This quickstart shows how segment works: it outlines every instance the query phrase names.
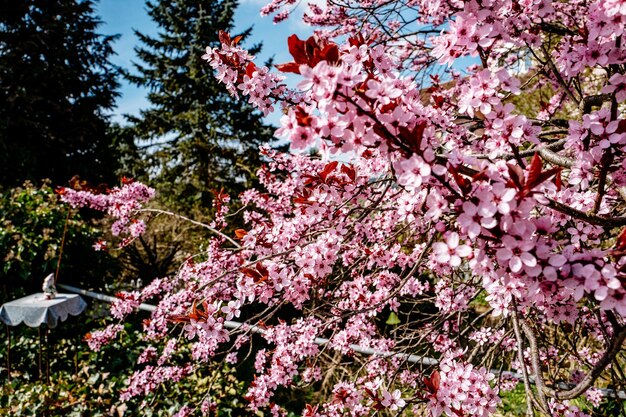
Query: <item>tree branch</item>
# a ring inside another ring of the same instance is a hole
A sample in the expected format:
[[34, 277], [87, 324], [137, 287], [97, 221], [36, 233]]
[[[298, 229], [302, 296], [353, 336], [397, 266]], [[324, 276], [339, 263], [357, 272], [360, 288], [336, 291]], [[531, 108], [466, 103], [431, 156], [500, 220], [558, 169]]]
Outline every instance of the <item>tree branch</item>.
[[622, 348], [623, 343], [626, 338], [626, 327], [621, 327], [621, 328], [615, 330], [617, 331], [612, 341], [610, 346], [591, 371], [572, 389], [565, 391], [558, 391], [545, 387], [544, 388], [545, 394], [559, 400], [567, 400], [575, 398], [583, 394], [586, 390], [590, 388], [606, 368], [615, 358]]
[[550, 208], [562, 213], [591, 224], [608, 227], [618, 227], [626, 225], [626, 217], [606, 217], [594, 214], [584, 212], [564, 204], [548, 198], [549, 203], [546, 206]]
[[206, 224], [186, 217], [175, 213], [163, 210], [157, 209], [153, 209], [146, 208], [138, 210], [141, 212], [150, 212], [159, 214], [163, 214], [175, 217], [180, 219], [185, 220], [191, 223], [202, 227], [222, 237], [234, 245], [237, 249], [241, 248], [241, 245], [231, 238], [225, 234], [218, 230]]

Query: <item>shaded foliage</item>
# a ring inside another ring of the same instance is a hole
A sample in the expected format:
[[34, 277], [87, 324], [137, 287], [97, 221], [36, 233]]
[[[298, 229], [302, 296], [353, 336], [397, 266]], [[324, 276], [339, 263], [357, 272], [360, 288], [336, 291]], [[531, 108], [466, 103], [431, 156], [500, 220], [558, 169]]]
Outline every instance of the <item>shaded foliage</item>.
[[14, 188], [0, 195], [0, 258], [3, 262], [0, 271], [0, 295], [2, 301], [40, 291], [44, 276], [55, 272], [59, 258], [64, 229], [67, 220], [67, 231], [59, 274], [59, 282], [79, 285], [100, 286], [116, 272], [116, 263], [108, 254], [94, 251], [91, 246], [100, 236], [98, 230], [84, 220], [76, 210], [72, 210], [68, 218], [68, 208], [60, 203], [57, 196], [48, 183], [43, 183], [39, 188], [28, 182], [22, 187]]
[[[233, 198], [256, 182], [256, 171], [262, 162], [257, 146], [272, 141], [271, 129], [262, 122], [262, 115], [243, 100], [233, 99], [212, 75], [212, 70], [203, 63], [201, 56], [207, 45], [219, 46], [218, 31], [233, 29], [233, 13], [238, 2], [217, 0], [202, 2], [179, 0], [175, 1], [148, 2], [149, 13], [161, 30], [155, 38], [137, 32], [142, 45], [135, 50], [141, 63], [136, 65], [137, 74], [128, 77], [133, 83], [151, 89], [148, 97], [151, 106], [138, 117], [130, 118], [133, 132], [139, 140], [139, 151], [148, 159], [146, 168], [157, 186], [168, 191], [168, 206], [188, 211], [192, 207], [207, 207], [212, 200], [212, 190], [225, 189]], [[242, 35], [249, 35], [250, 29]]]
[[[232, 369], [218, 364], [203, 372], [196, 372], [187, 380], [173, 387], [164, 387], [156, 392], [148, 402], [136, 401], [121, 402], [119, 394], [126, 386], [126, 370], [134, 364], [146, 345], [138, 331], [139, 323], [125, 323], [125, 336], [100, 352], [92, 352], [81, 339], [90, 329], [102, 323], [101, 313], [106, 311], [107, 306], [95, 302], [81, 317], [73, 317], [48, 333], [48, 341], [43, 343], [43, 376], [45, 372], [46, 357], [50, 358], [50, 384], [45, 383], [45, 376], [40, 381], [38, 365], [39, 337], [38, 330], [22, 326], [12, 329], [12, 381], [2, 384], [0, 391], [0, 414], [15, 417], [41, 415], [80, 417], [89, 416], [169, 416], [185, 404], [189, 397], [200, 403], [203, 398], [198, 388], [211, 385], [221, 392], [213, 398], [217, 413], [211, 415], [228, 416], [242, 415], [245, 410], [241, 397], [243, 393], [243, 384], [238, 382]], [[5, 343], [0, 345], [0, 353], [4, 359], [7, 353]], [[7, 369], [0, 366], [5, 379]]]
[[94, 15], [94, 2], [87, 0], [24, 0], [18, 2], [3, 0], [0, 4], [0, 185], [15, 186], [28, 179], [37, 181], [48, 177], [56, 184], [62, 184], [75, 174], [96, 181], [111, 181], [116, 161], [108, 129], [109, 120], [106, 111], [111, 109], [118, 94], [117, 69], [108, 61], [113, 52], [111, 44], [115, 37], [98, 34], [97, 29], [100, 22]]

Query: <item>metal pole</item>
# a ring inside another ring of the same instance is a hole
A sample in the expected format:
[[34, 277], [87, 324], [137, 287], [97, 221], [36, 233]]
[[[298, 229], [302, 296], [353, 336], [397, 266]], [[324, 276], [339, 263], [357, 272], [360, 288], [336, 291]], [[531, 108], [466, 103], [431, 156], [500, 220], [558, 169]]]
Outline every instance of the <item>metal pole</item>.
[[41, 327], [38, 327], [39, 345], [38, 366], [38, 378], [41, 382], [42, 378], [42, 338]]
[[8, 343], [7, 350], [7, 378], [9, 385], [11, 382], [11, 363], [10, 359], [11, 351], [11, 335], [10, 326], [6, 324], [7, 334]]
[[46, 356], [46, 380], [48, 385], [50, 385], [50, 357], [49, 350], [50, 352], [49, 333], [49, 329], [46, 327], [44, 331], [44, 336], [46, 344], [45, 348]]
[[[424, 365], [433, 366], [438, 364], [438, 360], [434, 358], [426, 357], [398, 352], [384, 352], [374, 349], [353, 344], [349, 346], [353, 351], [367, 355], [386, 357], [396, 357], [411, 363], [419, 363]], [[59, 287], [71, 292], [80, 294], [103, 301], [112, 302], [117, 298], [101, 294], [62, 284], [58, 284]], [[265, 330], [255, 325], [248, 325], [240, 322], [232, 321], [224, 321], [224, 328], [235, 330], [245, 326], [246, 329], [253, 333], [264, 334]], [[608, 396], [613, 396], [620, 399], [626, 399], [626, 392], [603, 388], [598, 389], [604, 394]], [[521, 374], [508, 371], [501, 371], [493, 369], [488, 371], [497, 376], [509, 376], [520, 380], [524, 377]], [[156, 310], [156, 306], [147, 304], [140, 304], [137, 309], [152, 312]], [[317, 345], [325, 345], [330, 340], [318, 337], [314, 339]], [[560, 382], [559, 387], [564, 389], [570, 385], [561, 383]], [[530, 383], [534, 383], [532, 377]]]
[[78, 347], [80, 344], [80, 338], [79, 335], [76, 339], [76, 341], [73, 347], [74, 349], [74, 375], [77, 379], [78, 377]]
[[68, 211], [64, 227], [61, 244], [60, 247], [60, 251], [56, 269], [54, 277], [55, 286], [58, 280], [61, 262], [63, 254], [63, 250], [65, 242], [68, 226], [69, 221], [72, 209], [68, 207]]

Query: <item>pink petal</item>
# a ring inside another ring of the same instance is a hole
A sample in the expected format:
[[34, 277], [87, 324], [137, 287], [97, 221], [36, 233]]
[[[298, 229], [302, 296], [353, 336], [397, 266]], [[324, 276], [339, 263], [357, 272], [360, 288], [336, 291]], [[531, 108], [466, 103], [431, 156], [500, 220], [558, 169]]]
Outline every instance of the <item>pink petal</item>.
[[512, 257], [512, 251], [507, 248], [500, 248], [496, 253], [496, 257], [498, 261], [502, 264], [504, 263]]
[[460, 246], [456, 248], [456, 254], [462, 257], [466, 257], [469, 256], [472, 251], [470, 247], [467, 245], [460, 245]]
[[519, 257], [515, 256], [509, 260], [509, 267], [511, 271], [515, 273], [519, 272], [522, 268], [522, 262]]
[[552, 256], [551, 256], [549, 260], [549, 264], [552, 266], [557, 267], [557, 268], [562, 266], [567, 262], [567, 258], [564, 255], [560, 254], [556, 254]]
[[523, 252], [520, 256], [520, 258], [524, 264], [525, 265], [529, 267], [533, 267], [537, 265], [537, 261], [535, 257], [531, 254], [527, 252]]
[[458, 246], [459, 242], [459, 237], [457, 233], [455, 232], [451, 232], [447, 239], [447, 244], [450, 249], [454, 249]]

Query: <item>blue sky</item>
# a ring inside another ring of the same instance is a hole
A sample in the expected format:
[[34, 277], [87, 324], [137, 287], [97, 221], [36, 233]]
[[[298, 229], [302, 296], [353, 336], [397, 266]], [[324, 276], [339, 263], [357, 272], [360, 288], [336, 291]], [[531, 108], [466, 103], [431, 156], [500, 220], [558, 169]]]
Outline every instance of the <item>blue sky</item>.
[[[132, 29], [148, 34], [156, 34], [159, 30], [147, 14], [144, 0], [101, 0], [96, 5], [97, 14], [103, 22], [99, 29], [102, 34], [119, 34], [120, 38], [114, 43], [114, 48], [117, 55], [112, 58], [113, 63], [122, 67], [130, 69], [135, 58], [133, 49], [139, 43]], [[253, 33], [252, 37], [254, 42], [262, 41], [264, 46], [259, 58], [261, 63], [271, 56], [275, 57], [275, 63], [292, 61], [287, 49], [287, 37], [293, 33], [298, 34], [301, 38], [309, 36], [312, 30], [305, 25], [295, 16], [283, 23], [274, 25], [270, 16], [262, 18], [259, 13], [260, 8], [265, 4], [265, 0], [241, 0], [235, 16], [235, 22], [236, 30], [242, 30], [253, 25]], [[138, 114], [139, 110], [148, 106], [146, 98], [146, 90], [129, 84], [122, 79], [121, 96], [117, 101], [117, 107], [114, 113], [114, 120], [124, 123], [122, 114]], [[269, 116], [268, 122], [276, 124], [278, 118]]]

